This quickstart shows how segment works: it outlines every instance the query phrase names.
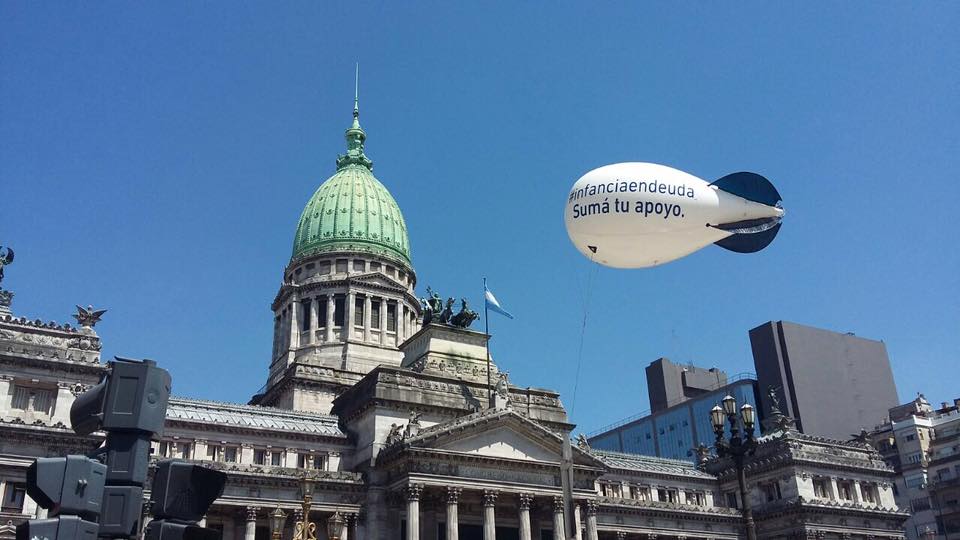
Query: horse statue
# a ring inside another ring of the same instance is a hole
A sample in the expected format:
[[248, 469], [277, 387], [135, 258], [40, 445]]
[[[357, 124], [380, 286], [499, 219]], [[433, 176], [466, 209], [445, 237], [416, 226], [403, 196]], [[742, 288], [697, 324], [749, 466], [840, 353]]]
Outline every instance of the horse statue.
[[447, 301], [445, 306], [440, 313], [439, 318], [439, 323], [444, 324], [450, 324], [453, 313], [453, 308], [454, 300], [451, 296]]
[[471, 323], [479, 318], [478, 313], [468, 308], [467, 302], [465, 298], [461, 298], [461, 308], [459, 312], [451, 318], [450, 322], [454, 327], [465, 328], [469, 327]]

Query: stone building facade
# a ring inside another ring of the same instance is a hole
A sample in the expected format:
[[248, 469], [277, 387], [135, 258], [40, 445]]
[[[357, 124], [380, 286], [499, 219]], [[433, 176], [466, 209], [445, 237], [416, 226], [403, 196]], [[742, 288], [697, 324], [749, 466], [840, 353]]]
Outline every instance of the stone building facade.
[[[729, 462], [715, 458], [702, 464], [590, 449], [584, 442], [573, 449], [574, 531], [566, 531], [560, 476], [563, 435], [574, 429], [556, 391], [511, 384], [485, 356], [487, 334], [443, 324], [423, 324], [405, 222], [395, 201], [372, 173], [356, 106], [353, 124], [346, 132], [348, 152], [337, 160], [337, 172], [315, 192], [300, 218], [293, 254], [273, 303], [275, 337], [267, 382], [246, 405], [171, 397], [164, 434], [152, 444], [155, 457], [192, 460], [228, 473], [227, 489], [205, 518], [205, 525], [221, 530], [225, 539], [266, 540], [269, 536], [267, 513], [279, 507], [288, 513], [283, 539], [290, 539], [300, 504], [299, 479], [307, 475], [317, 482], [310, 516], [323, 540], [326, 520], [336, 512], [346, 517], [346, 540], [585, 540], [730, 540], [746, 538]], [[75, 395], [98, 380], [105, 370], [95, 318], [78, 311], [79, 328], [0, 313], [0, 485], [3, 491], [1, 539], [19, 521], [44, 513], [23, 494], [24, 472], [32, 457], [93, 450], [103, 438], [75, 436], [65, 420]], [[813, 438], [785, 429], [765, 436], [748, 466], [748, 486], [763, 539], [902, 539], [905, 514], [896, 508], [890, 486], [894, 472], [867, 446]]]
[[960, 398], [951, 403], [942, 403], [940, 408], [934, 408], [921, 394], [915, 400], [890, 409], [888, 420], [864, 436], [880, 451], [882, 456], [896, 472], [895, 491], [899, 506], [910, 511], [911, 517], [904, 526], [909, 540], [928, 538], [945, 539], [960, 536]]

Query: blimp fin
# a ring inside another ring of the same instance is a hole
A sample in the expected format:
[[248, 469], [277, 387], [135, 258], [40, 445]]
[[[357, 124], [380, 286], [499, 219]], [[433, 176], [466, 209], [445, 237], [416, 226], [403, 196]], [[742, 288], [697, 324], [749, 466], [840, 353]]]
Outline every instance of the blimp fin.
[[715, 244], [728, 250], [739, 253], [753, 253], [761, 250], [771, 243], [779, 231], [782, 224], [778, 218], [773, 220], [755, 220], [733, 224], [723, 225], [717, 227], [734, 233], [729, 237], [719, 240]]
[[749, 172], [737, 172], [725, 176], [715, 181], [711, 184], [722, 190], [753, 202], [774, 206], [781, 201], [781, 197], [776, 188], [764, 177], [758, 174]]

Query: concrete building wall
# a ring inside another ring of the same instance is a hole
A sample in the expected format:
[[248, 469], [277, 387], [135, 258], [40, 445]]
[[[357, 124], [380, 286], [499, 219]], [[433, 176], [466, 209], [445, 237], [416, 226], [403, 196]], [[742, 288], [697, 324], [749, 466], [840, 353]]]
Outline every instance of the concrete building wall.
[[898, 398], [886, 349], [883, 342], [782, 321], [771, 321], [753, 329], [749, 332], [764, 411], [772, 404], [765, 390], [770, 386], [777, 387], [782, 411], [795, 419], [801, 432], [844, 440], [864, 428], [870, 428], [883, 420], [889, 409], [898, 405]]

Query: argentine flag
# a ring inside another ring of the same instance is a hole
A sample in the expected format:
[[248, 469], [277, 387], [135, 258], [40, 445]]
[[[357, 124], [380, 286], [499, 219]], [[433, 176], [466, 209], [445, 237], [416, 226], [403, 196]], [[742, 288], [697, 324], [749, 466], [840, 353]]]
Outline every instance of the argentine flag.
[[511, 319], [515, 318], [511, 314], [502, 308], [497, 300], [491, 291], [487, 289], [486, 284], [484, 284], [485, 298], [485, 308], [490, 310], [501, 314]]

